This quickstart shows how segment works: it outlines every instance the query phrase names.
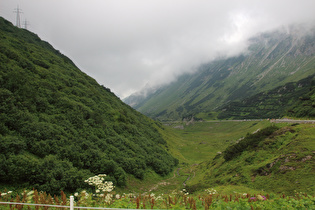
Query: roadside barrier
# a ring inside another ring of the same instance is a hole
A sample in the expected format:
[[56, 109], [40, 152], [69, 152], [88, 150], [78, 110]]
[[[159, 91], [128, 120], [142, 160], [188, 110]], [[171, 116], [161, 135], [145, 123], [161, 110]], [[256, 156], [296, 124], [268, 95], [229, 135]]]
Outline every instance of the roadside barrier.
[[[88, 207], [74, 206], [74, 196], [70, 196], [70, 202], [69, 206], [61, 205], [42, 204], [27, 203], [9, 202], [0, 202], [1, 205], [8, 205], [25, 206], [31, 206], [44, 207], [61, 208], [66, 208], [71, 210], [78, 209], [88, 209], [92, 210], [96, 209], [101, 210], [137, 210], [135, 209], [128, 209], [114, 208], [96, 207]], [[19, 209], [18, 207], [17, 209]]]

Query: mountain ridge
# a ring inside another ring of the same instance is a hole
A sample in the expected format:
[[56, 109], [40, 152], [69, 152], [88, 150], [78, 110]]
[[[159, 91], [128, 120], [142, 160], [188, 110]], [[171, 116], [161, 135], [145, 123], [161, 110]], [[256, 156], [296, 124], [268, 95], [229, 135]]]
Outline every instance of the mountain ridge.
[[[277, 31], [270, 33], [264, 33], [250, 39], [250, 44], [247, 53], [238, 56], [214, 61], [200, 66], [198, 71], [193, 74], [182, 75], [178, 80], [170, 84], [159, 89], [145, 99], [138, 101], [138, 105], [133, 105], [133, 107], [150, 117], [161, 120], [170, 120], [181, 119], [190, 116], [195, 116], [204, 112], [205, 115], [217, 110], [221, 106], [235, 100], [240, 100], [258, 93], [266, 91], [289, 82], [295, 82], [308, 76], [314, 73], [315, 55], [315, 31], [313, 30], [303, 36], [292, 29], [292, 33]], [[123, 101], [130, 103], [132, 96]]]

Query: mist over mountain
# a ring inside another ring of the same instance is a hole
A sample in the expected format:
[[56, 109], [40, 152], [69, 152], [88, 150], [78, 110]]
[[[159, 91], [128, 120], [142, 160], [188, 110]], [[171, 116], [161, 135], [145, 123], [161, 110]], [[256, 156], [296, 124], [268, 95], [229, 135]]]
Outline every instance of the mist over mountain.
[[18, 5], [21, 10], [21, 24], [26, 19], [30, 30], [35, 32], [73, 60], [80, 69], [97, 80], [99, 84], [109, 87], [119, 98], [124, 98], [146, 86], [146, 84], [155, 85], [162, 85], [175, 80], [178, 75], [194, 72], [200, 64], [208, 62], [221, 55], [236, 56], [248, 47], [247, 39], [258, 33], [270, 31], [294, 23], [315, 23], [315, 17], [315, 0], [263, 0], [239, 0], [235, 1], [227, 0], [214, 1], [202, 0], [198, 1], [184, 0], [163, 1], [157, 0], [139, 0], [128, 2], [121, 0], [108, 0], [78, 1], [34, 0], [1, 0], [0, 15], [15, 24], [17, 14], [12, 12]]
[[212, 115], [212, 112], [217, 112], [223, 106], [232, 101], [241, 100], [259, 93], [267, 91], [290, 82], [296, 82], [315, 73], [315, 32], [314, 28], [297, 25], [258, 35], [249, 39], [249, 46], [245, 52], [238, 56], [218, 59], [212, 62], [201, 65], [196, 73], [182, 75], [174, 82], [156, 90], [146, 97], [134, 97], [134, 95], [123, 100], [146, 115], [157, 119], [164, 120], [182, 119], [188, 117], [195, 116], [204, 118]]

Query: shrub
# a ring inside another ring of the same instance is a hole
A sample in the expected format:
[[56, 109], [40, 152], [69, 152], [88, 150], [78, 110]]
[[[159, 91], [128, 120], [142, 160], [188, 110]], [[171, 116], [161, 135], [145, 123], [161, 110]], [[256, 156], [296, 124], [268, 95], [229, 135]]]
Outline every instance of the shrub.
[[275, 126], [270, 126], [261, 130], [256, 133], [252, 134], [247, 134], [247, 136], [243, 139], [239, 141], [239, 142], [228, 147], [226, 149], [223, 154], [224, 154], [224, 158], [227, 162], [228, 161], [238, 156], [244, 151], [250, 149], [256, 148], [260, 142], [269, 136], [279, 128]]

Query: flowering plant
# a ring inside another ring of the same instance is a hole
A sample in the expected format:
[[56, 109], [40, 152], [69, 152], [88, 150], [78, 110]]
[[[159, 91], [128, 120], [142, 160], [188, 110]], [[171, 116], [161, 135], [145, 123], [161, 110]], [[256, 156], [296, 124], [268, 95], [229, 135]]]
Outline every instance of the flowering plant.
[[215, 189], [211, 188], [212, 189], [209, 188], [205, 190], [206, 193], [210, 195], [218, 194], [217, 193], [217, 191]]
[[105, 192], [111, 192], [114, 188], [114, 186], [112, 182], [110, 181], [105, 181], [106, 174], [99, 174], [99, 175], [88, 178], [88, 179], [84, 181], [89, 184], [96, 187], [96, 193]]

